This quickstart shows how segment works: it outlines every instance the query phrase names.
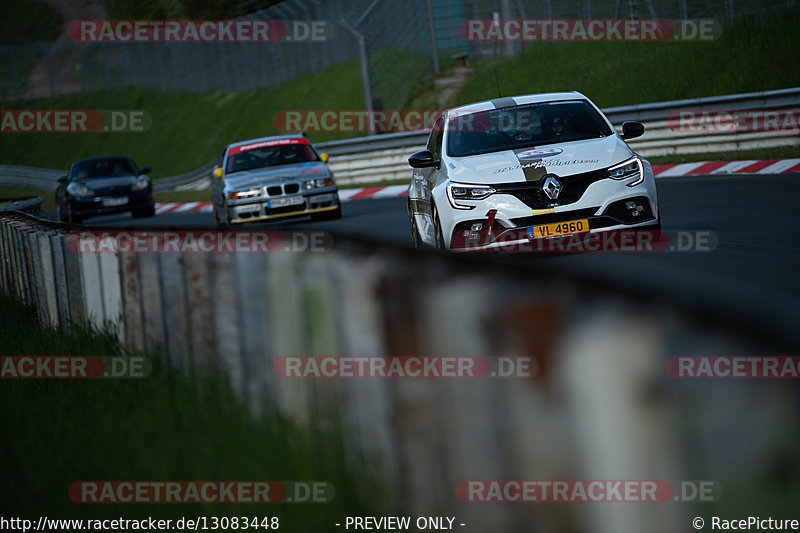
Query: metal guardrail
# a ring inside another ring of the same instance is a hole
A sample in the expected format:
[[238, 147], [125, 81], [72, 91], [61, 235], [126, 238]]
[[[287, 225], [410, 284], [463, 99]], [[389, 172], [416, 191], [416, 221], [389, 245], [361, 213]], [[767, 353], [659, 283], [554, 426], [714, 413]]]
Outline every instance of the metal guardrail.
[[22, 197], [18, 198], [0, 197], [0, 212], [9, 212], [9, 211], [26, 213], [35, 215], [39, 212], [44, 201], [43, 197], [37, 196], [32, 196], [30, 197]]
[[[800, 87], [779, 90], [689, 99], [607, 108], [602, 110], [615, 125], [627, 120], [643, 121], [646, 126], [645, 136], [630, 143], [633, 148], [646, 156], [679, 153], [725, 151], [795, 145], [800, 145], [800, 135], [795, 131], [772, 131], [743, 133], [709, 132], [699, 133], [672, 131], [665, 122], [670, 113], [677, 110], [747, 110], [784, 109], [800, 105]], [[326, 142], [316, 144], [318, 149], [332, 156], [331, 166], [340, 184], [402, 179], [411, 174], [405, 160], [412, 151], [425, 145], [428, 135], [427, 130], [384, 134]], [[0, 186], [28, 187], [46, 191], [55, 191], [57, 178], [63, 171], [0, 164]], [[207, 188], [209, 175], [214, 163], [209, 163], [197, 169], [180, 175], [154, 180], [155, 192]]]

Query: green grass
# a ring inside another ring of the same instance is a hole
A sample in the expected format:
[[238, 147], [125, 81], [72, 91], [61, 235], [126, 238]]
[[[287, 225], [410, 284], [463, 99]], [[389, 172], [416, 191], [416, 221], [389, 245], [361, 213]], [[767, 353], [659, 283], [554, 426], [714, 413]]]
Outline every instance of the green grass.
[[[61, 518], [117, 518], [196, 516], [279, 516], [282, 528], [291, 531], [325, 531], [344, 514], [369, 514], [385, 509], [383, 495], [375, 479], [355, 473], [349, 466], [355, 461], [345, 458], [342, 435], [332, 430], [300, 429], [290, 421], [270, 412], [257, 419], [245, 412], [219, 376], [186, 378], [165, 365], [157, 354], [150, 353], [154, 369], [149, 378], [118, 380], [0, 380], [0, 409], [3, 413], [0, 453], [3, 458], [3, 482], [0, 487], [4, 508], [13, 509], [16, 516], [46, 516]], [[333, 484], [337, 493], [332, 503], [300, 505], [195, 504], [179, 505], [79, 505], [71, 502], [66, 489], [77, 480], [142, 480], [165, 481], [196, 480], [324, 480]], [[39, 326], [35, 310], [0, 292], [0, 342], [4, 348], [2, 355], [55, 355], [123, 356], [135, 353], [121, 346], [112, 333], [74, 324], [71, 332]]]
[[786, 88], [800, 85], [800, 69], [795, 68], [800, 42], [800, 7], [789, 10], [772, 12], [760, 18], [742, 17], [724, 26], [720, 40], [709, 42], [650, 42], [526, 43], [526, 51], [511, 59], [473, 64], [477, 71], [452, 98], [451, 104], [460, 105], [495, 97], [497, 93], [494, 70], [496, 69], [504, 95], [578, 90], [602, 107]]
[[[105, 91], [24, 102], [19, 106], [28, 109], [58, 109], [143, 110], [150, 114], [153, 125], [145, 133], [3, 133], [0, 145], [0, 163], [66, 169], [72, 161], [85, 157], [113, 154], [128, 154], [141, 166], [152, 166], [154, 178], [179, 174], [193, 170], [215, 159], [227, 143], [279, 133], [272, 121], [277, 112], [296, 109], [363, 109], [363, 99], [357, 62], [352, 61], [335, 65], [318, 74], [301, 76], [277, 88], [268, 88], [239, 93], [162, 94], [154, 90], [125, 89], [117, 92]], [[314, 143], [346, 137], [349, 133], [308, 133]], [[362, 134], [351, 131], [350, 136]]]
[[56, 40], [60, 33], [64, 21], [60, 13], [41, 0], [10, 0], [0, 3], [0, 44], [7, 45], [40, 42], [48, 42]]

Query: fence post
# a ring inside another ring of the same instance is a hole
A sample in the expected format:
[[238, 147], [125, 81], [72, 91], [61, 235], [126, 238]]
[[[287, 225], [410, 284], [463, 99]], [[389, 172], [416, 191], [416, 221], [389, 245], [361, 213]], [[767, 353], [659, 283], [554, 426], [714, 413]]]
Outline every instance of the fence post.
[[66, 293], [68, 308], [67, 317], [70, 322], [79, 323], [87, 319], [88, 315], [86, 311], [86, 298], [83, 287], [84, 287], [79, 245], [75, 244], [73, 249], [70, 248], [70, 243], [75, 243], [76, 234], [67, 235], [61, 234], [59, 238], [64, 255], [64, 260], [66, 280]]
[[[141, 304], [143, 335], [143, 340], [147, 350], [166, 349], [167, 345], [162, 307], [161, 282], [159, 274], [159, 255], [152, 253], [139, 254], [138, 261], [138, 271], [140, 287]], [[169, 355], [165, 353], [165, 357]]]
[[189, 351], [189, 325], [187, 317], [186, 294], [182, 257], [176, 253], [160, 253], [159, 258], [159, 269], [161, 284], [161, 299], [159, 303], [163, 311], [166, 348], [169, 359], [174, 367], [188, 377], [191, 369]]
[[216, 370], [216, 349], [213, 332], [211, 307], [213, 299], [210, 290], [209, 277], [208, 254], [202, 253], [192, 253], [184, 255], [184, 270], [186, 279], [187, 304], [191, 351], [194, 369]]
[[238, 312], [234, 271], [233, 273], [234, 257], [230, 254], [212, 254], [210, 261], [210, 290], [214, 297], [211, 326], [215, 340], [216, 351], [219, 358], [221, 369], [220, 375], [227, 378], [234, 393], [238, 399], [244, 403], [246, 396], [245, 382], [246, 364], [243, 359], [240, 326], [240, 318]]
[[52, 232], [37, 232], [38, 250], [38, 254], [40, 262], [40, 268], [42, 279], [42, 292], [43, 300], [39, 303], [43, 311], [44, 323], [51, 326], [58, 326], [58, 315], [57, 294], [54, 267], [54, 262], [50, 242]]
[[121, 323], [123, 324], [126, 342], [132, 345], [138, 350], [142, 350], [145, 346], [142, 319], [141, 286], [139, 280], [139, 271], [137, 263], [137, 254], [131, 253], [121, 253], [120, 258], [120, 266], [122, 309], [122, 318]]
[[64, 251], [62, 245], [62, 239], [63, 233], [59, 232], [55, 232], [50, 234], [49, 238], [52, 257], [56, 296], [56, 313], [53, 317], [58, 324], [63, 327], [67, 327], [69, 322], [69, 306], [67, 288], [67, 278]]

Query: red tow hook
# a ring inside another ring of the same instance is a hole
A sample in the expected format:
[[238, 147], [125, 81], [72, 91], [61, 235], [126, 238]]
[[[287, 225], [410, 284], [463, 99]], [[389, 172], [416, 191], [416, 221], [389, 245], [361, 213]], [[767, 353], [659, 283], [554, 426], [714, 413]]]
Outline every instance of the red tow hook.
[[487, 215], [488, 216], [487, 220], [488, 236], [491, 236], [493, 233], [493, 227], [495, 222], [495, 218], [497, 211], [498, 210], [490, 210]]

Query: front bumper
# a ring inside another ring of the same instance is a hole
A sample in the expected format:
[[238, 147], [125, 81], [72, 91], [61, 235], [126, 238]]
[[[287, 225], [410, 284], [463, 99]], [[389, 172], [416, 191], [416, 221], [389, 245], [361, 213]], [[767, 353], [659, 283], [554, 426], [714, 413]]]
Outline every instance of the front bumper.
[[[579, 220], [588, 220], [590, 233], [639, 228], [655, 225], [659, 219], [655, 183], [650, 170], [642, 183], [632, 187], [626, 186], [635, 179], [618, 181], [610, 179], [598, 179], [592, 182], [576, 196], [561, 204], [550, 207], [534, 204], [535, 208], [530, 205], [535, 201], [525, 195], [501, 191], [482, 200], [470, 202], [476, 207], [468, 210], [455, 209], [446, 197], [437, 201], [437, 205], [445, 205], [440, 210], [443, 234], [451, 249], [486, 250], [501, 249], [533, 242], [528, 236], [528, 227]], [[493, 228], [488, 228], [489, 214], [495, 211]]]
[[[231, 223], [240, 223], [297, 217], [339, 209], [340, 203], [336, 189], [325, 192], [317, 192], [291, 196], [284, 196], [268, 199], [261, 198], [249, 200], [230, 201], [228, 208]], [[298, 202], [291, 205], [274, 205], [278, 200], [287, 201]]]
[[[100, 197], [79, 198], [69, 197], [70, 212], [75, 216], [84, 217], [122, 213], [136, 210], [153, 208], [155, 204], [153, 195], [151, 191], [145, 191], [141, 192], [132, 192], [128, 194]], [[103, 205], [109, 201], [116, 203], [122, 201], [126, 202], [119, 205]]]

